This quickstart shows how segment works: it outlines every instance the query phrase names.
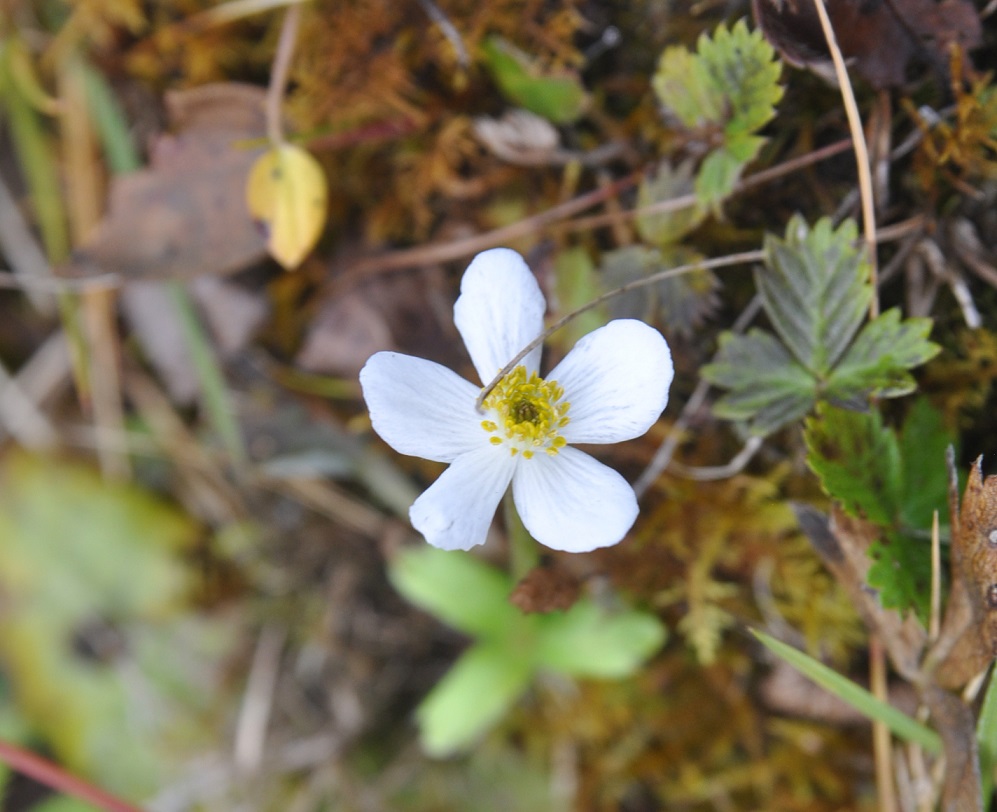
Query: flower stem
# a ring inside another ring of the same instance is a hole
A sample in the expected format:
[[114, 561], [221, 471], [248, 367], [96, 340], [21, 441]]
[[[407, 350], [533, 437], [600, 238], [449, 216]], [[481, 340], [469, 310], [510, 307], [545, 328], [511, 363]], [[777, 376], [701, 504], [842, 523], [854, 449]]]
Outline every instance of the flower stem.
[[522, 578], [539, 564], [539, 553], [536, 542], [530, 535], [523, 524], [515, 507], [511, 490], [504, 496], [503, 509], [506, 529], [509, 545], [510, 572], [514, 581], [518, 582]]

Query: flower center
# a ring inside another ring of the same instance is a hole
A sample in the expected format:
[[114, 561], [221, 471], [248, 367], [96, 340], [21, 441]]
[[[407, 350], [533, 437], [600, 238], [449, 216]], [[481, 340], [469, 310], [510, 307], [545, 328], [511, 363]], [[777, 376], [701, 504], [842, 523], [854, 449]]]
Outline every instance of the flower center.
[[558, 432], [569, 423], [568, 411], [571, 405], [563, 400], [564, 391], [555, 381], [545, 381], [536, 372], [528, 373], [521, 364], [505, 377], [484, 400], [483, 406], [489, 418], [480, 423], [491, 436], [488, 440], [494, 445], [508, 445], [512, 455], [522, 452], [524, 458], [530, 459], [539, 448], [554, 456], [567, 442]]

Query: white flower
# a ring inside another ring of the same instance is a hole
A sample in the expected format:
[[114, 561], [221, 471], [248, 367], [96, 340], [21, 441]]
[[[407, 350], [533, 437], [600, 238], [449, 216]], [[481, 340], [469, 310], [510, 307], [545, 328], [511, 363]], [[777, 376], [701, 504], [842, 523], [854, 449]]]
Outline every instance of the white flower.
[[[620, 542], [637, 517], [638, 509], [633, 488], [615, 471], [568, 444], [620, 442], [643, 435], [663, 412], [673, 374], [670, 352], [660, 332], [637, 320], [616, 320], [584, 337], [544, 380], [538, 376], [541, 348], [534, 349], [488, 396], [480, 413], [474, 405], [482, 389], [437, 363], [393, 352], [379, 352], [369, 359], [359, 377], [375, 431], [398, 452], [451, 464], [409, 510], [412, 523], [432, 545], [445, 549], [466, 549], [484, 542], [497, 506], [511, 481], [515, 505], [526, 528], [535, 539], [552, 549], [583, 552]], [[509, 249], [495, 249], [478, 254], [466, 271], [454, 310], [455, 322], [482, 382], [486, 384], [524, 347], [542, 332], [546, 302], [535, 278], [519, 254]]]

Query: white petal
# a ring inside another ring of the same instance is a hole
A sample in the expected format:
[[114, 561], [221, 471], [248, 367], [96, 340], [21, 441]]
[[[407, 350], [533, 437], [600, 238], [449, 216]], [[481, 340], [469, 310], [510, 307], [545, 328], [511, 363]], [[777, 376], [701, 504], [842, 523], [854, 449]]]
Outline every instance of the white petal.
[[673, 376], [673, 366], [668, 345], [658, 331], [641, 321], [624, 319], [613, 321], [583, 337], [547, 377], [558, 382], [570, 404], [569, 423], [561, 433], [569, 443], [611, 443], [635, 438], [645, 433], [658, 418], [667, 404], [668, 392]]
[[585, 552], [620, 542], [639, 514], [634, 490], [617, 472], [577, 449], [565, 447], [555, 456], [540, 455], [520, 463], [513, 480], [513, 494], [517, 509], [526, 528], [537, 541], [553, 549], [571, 552]]
[[[536, 279], [520, 255], [511, 249], [497, 248], [478, 254], [465, 272], [461, 284], [461, 293], [454, 307], [455, 324], [461, 335], [483, 384], [487, 384], [514, 356], [543, 331], [543, 319], [546, 303]], [[539, 370], [541, 349], [536, 347], [523, 361], [529, 371]]]
[[500, 500], [507, 488], [517, 461], [504, 449], [487, 446], [460, 456], [443, 473], [431, 487], [420, 496], [412, 506], [409, 513], [412, 524], [434, 546], [448, 550], [465, 550], [485, 542], [488, 531]]
[[479, 389], [452, 371], [431, 361], [393, 352], [378, 352], [370, 358], [360, 373], [360, 381], [373, 426], [378, 435], [398, 452], [440, 462], [451, 462], [460, 455], [487, 442], [487, 435], [480, 425], [481, 417], [473, 408]]

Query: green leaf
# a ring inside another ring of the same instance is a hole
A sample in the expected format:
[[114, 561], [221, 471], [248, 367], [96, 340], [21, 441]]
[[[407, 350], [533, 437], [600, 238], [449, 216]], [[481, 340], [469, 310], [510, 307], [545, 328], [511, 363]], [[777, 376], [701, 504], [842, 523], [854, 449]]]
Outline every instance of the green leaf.
[[926, 751], [934, 755], [942, 754], [942, 740], [935, 731], [921, 724], [891, 705], [881, 701], [869, 692], [806, 654], [758, 630], [751, 629], [751, 633], [772, 652], [826, 690], [846, 702], [871, 720], [882, 722], [896, 735], [906, 741], [920, 746]]
[[509, 578], [499, 571], [467, 553], [440, 550], [429, 546], [421, 546], [401, 550], [390, 563], [388, 573], [392, 585], [412, 603], [430, 612], [444, 622], [468, 634], [479, 636], [502, 636], [511, 625], [520, 625], [524, 619], [518, 610], [507, 601], [512, 585]]
[[940, 347], [927, 339], [933, 324], [930, 318], [912, 318], [901, 321], [899, 310], [895, 308], [883, 313], [865, 326], [827, 382], [826, 397], [847, 400], [860, 396], [897, 397], [916, 390], [916, 383], [907, 370], [927, 362], [940, 351]]
[[883, 538], [873, 543], [868, 552], [872, 562], [867, 574], [867, 585], [877, 590], [881, 605], [885, 608], [902, 611], [913, 609], [926, 626], [929, 615], [930, 607], [931, 562], [930, 543], [927, 538], [917, 538], [894, 531], [888, 531]]
[[781, 67], [772, 48], [759, 32], [751, 32], [742, 19], [730, 30], [721, 24], [712, 37], [700, 36], [695, 56], [680, 46], [667, 48], [662, 54], [652, 85], [663, 107], [687, 129], [698, 131], [707, 142], [715, 142], [718, 134], [722, 136], [720, 144], [704, 161], [696, 182], [696, 193], [702, 207], [714, 207], [731, 192], [745, 165], [757, 155], [764, 140], [753, 134], [775, 116], [774, 106], [782, 96], [783, 90], [778, 83]]
[[688, 128], [698, 128], [708, 124], [721, 125], [729, 136], [758, 130], [775, 116], [774, 105], [781, 99], [783, 91], [778, 81], [782, 68], [772, 48], [759, 31], [750, 32], [742, 19], [731, 30], [720, 24], [712, 38], [704, 34], [699, 38], [695, 57], [682, 47], [669, 47], [662, 55], [652, 85], [660, 102]]
[[727, 332], [720, 335], [718, 352], [713, 362], [703, 367], [700, 375], [712, 384], [731, 390], [714, 404], [714, 413], [721, 418], [749, 421], [752, 434], [764, 435], [791, 421], [802, 418], [815, 403], [816, 387], [814, 380], [774, 337], [758, 329], [753, 329], [743, 336]]
[[900, 455], [903, 462], [903, 486], [901, 498], [901, 520], [903, 525], [910, 528], [925, 530], [931, 528], [933, 511], [940, 510], [940, 518], [945, 518], [948, 495], [949, 477], [945, 460], [947, 447], [956, 445], [957, 436], [945, 427], [941, 412], [932, 407], [928, 399], [923, 397], [915, 400], [905, 419], [900, 436]]
[[[701, 223], [705, 212], [699, 207], [687, 206], [677, 210], [646, 214], [638, 214], [636, 224], [638, 232], [644, 241], [658, 246], [662, 246], [677, 242]], [[653, 176], [646, 176], [642, 179], [638, 192], [638, 209], [688, 195], [693, 191], [693, 168], [691, 162], [687, 161], [674, 168], [668, 161], [662, 161]]]
[[756, 282], [764, 307], [775, 330], [796, 359], [817, 377], [824, 377], [841, 357], [858, 330], [868, 309], [872, 294], [868, 264], [854, 245], [858, 230], [852, 221], [845, 221], [836, 231], [828, 218], [821, 219], [811, 230], [800, 216], [794, 216], [787, 227], [785, 240], [767, 236], [765, 243], [766, 261], [764, 270], [756, 271]]
[[[706, 318], [714, 312], [719, 302], [716, 292], [719, 282], [715, 274], [707, 268], [699, 268], [682, 275], [664, 278], [653, 284], [629, 291], [610, 300], [609, 313], [612, 318], [635, 318], [647, 321], [659, 320], [671, 332], [690, 338]], [[693, 264], [702, 260], [703, 256], [684, 245], [668, 245], [658, 249], [634, 245], [604, 253], [601, 266], [602, 286], [607, 291], [669, 268]]]
[[893, 432], [883, 426], [879, 413], [875, 411], [860, 413], [822, 403], [817, 408], [816, 417], [807, 420], [804, 437], [808, 449], [807, 462], [819, 479], [824, 492], [840, 503], [848, 514], [885, 526], [893, 525], [900, 510], [902, 487], [902, 472], [899, 445]]
[[544, 75], [522, 54], [501, 37], [493, 36], [486, 39], [482, 45], [485, 64], [502, 93], [509, 101], [557, 124], [566, 124], [577, 120], [584, 111], [588, 102], [587, 95], [576, 74]]
[[976, 731], [979, 753], [981, 782], [983, 791], [984, 809], [989, 808], [994, 789], [994, 771], [997, 766], [997, 683], [992, 673], [980, 712]]
[[652, 80], [652, 86], [661, 104], [688, 129], [701, 128], [712, 122], [720, 123], [725, 112], [725, 95], [722, 87], [717, 87], [705, 67], [701, 58], [692, 54], [684, 46], [673, 46], [665, 49], [660, 58], [657, 70]]
[[[139, 650], [146, 635], [178, 615], [190, 584], [181, 553], [193, 540], [197, 529], [186, 517], [134, 486], [104, 481], [96, 471], [61, 460], [8, 453], [0, 470], [0, 590], [4, 597], [4, 610], [0, 615], [0, 655], [20, 716], [65, 765], [115, 792], [142, 796], [161, 784], [170, 758], [161, 738], [178, 732], [172, 725], [190, 710], [160, 693], [155, 670], [149, 669]], [[127, 651], [114, 666], [81, 658], [72, 646], [79, 633], [93, 623], [108, 623], [127, 634]], [[146, 695], [143, 725], [135, 726], [134, 685], [141, 684]], [[204, 672], [200, 673], [199, 696], [205, 696]], [[170, 649], [176, 660], [176, 640]]]
[[449, 756], [471, 744], [500, 719], [527, 687], [533, 675], [533, 665], [529, 658], [516, 656], [504, 646], [484, 643], [474, 646], [463, 654], [457, 662], [421, 703], [416, 714], [420, 727], [422, 743], [427, 753], [437, 757]]
[[710, 153], [703, 162], [695, 182], [695, 190], [698, 201], [703, 211], [710, 209], [716, 211], [717, 205], [731, 193], [738, 180], [746, 162], [738, 160], [728, 149], [719, 149]]
[[[556, 258], [555, 265], [556, 288], [560, 311], [567, 313], [586, 304], [599, 295], [600, 291], [599, 281], [593, 264], [587, 251], [579, 246], [559, 251]], [[564, 329], [563, 341], [565, 346], [571, 347], [583, 336], [606, 324], [605, 307], [598, 307], [583, 313], [568, 324]]]
[[584, 600], [575, 604], [568, 612], [541, 617], [537, 654], [539, 664], [549, 669], [576, 676], [615, 678], [630, 675], [663, 644], [666, 637], [665, 628], [655, 616], [637, 611], [628, 611], [609, 615], [592, 601]]

